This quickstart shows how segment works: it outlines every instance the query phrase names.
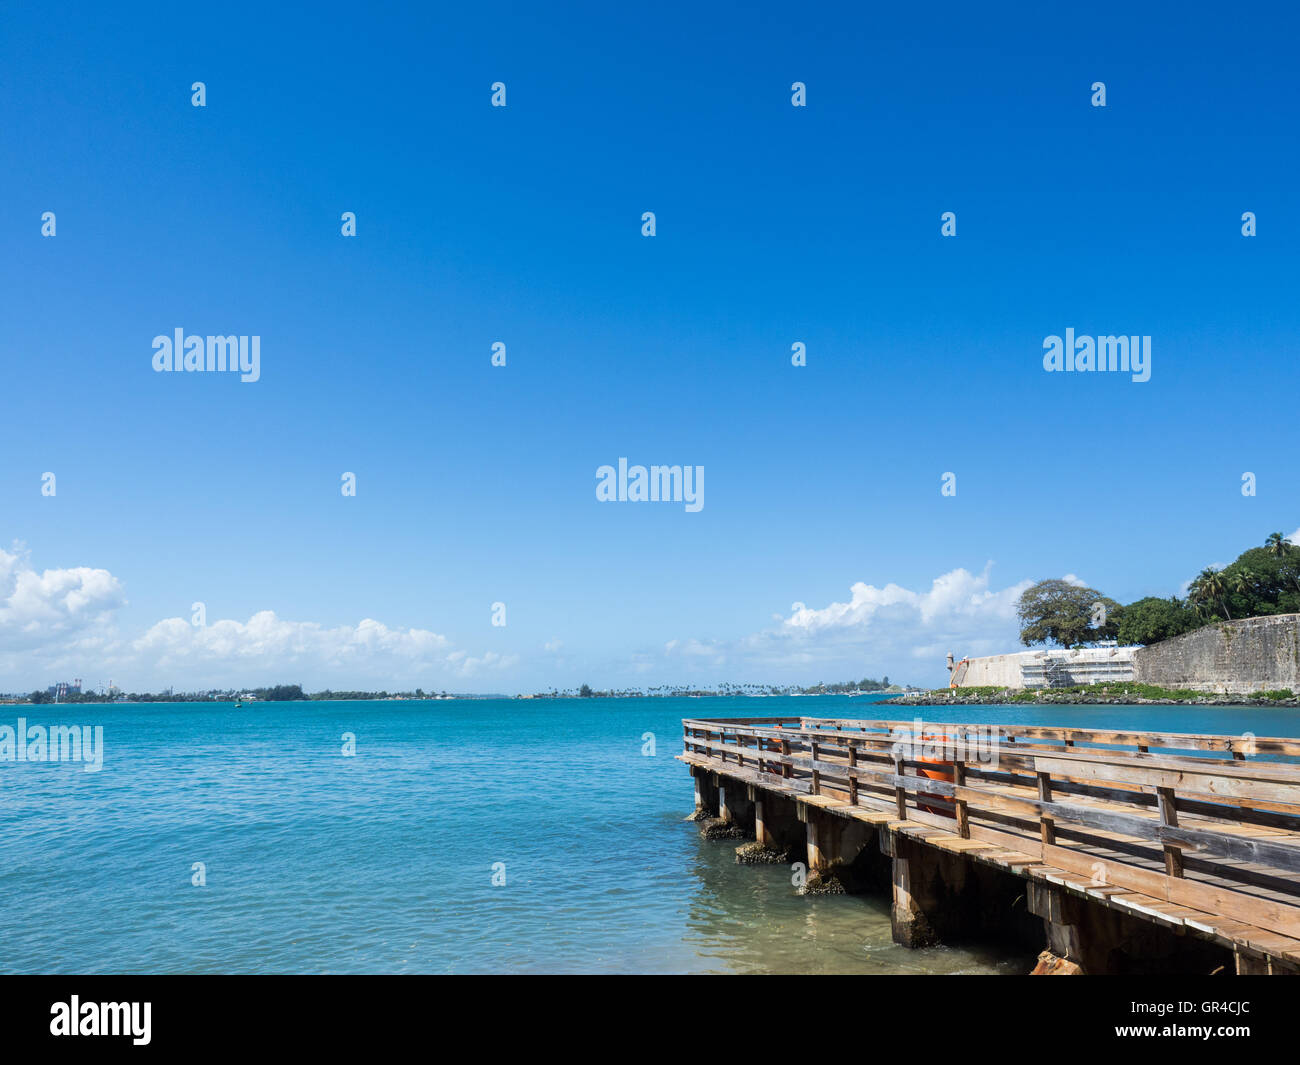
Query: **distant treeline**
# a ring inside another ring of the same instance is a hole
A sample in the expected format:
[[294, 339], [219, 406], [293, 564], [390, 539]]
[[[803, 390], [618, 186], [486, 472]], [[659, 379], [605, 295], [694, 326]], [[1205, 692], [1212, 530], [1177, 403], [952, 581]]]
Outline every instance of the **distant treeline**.
[[395, 692], [381, 691], [377, 692], [367, 691], [340, 691], [328, 690], [312, 693], [306, 697], [312, 700], [325, 700], [356, 701], [377, 700], [397, 698], [402, 699], [418, 699], [451, 698], [451, 694], [446, 692], [425, 692], [421, 687], [411, 691]]
[[630, 698], [783, 695], [798, 694], [836, 694], [887, 690], [892, 684], [886, 676], [879, 680], [870, 678], [833, 684], [822, 683], [809, 687], [726, 683], [713, 687], [662, 686], [644, 689], [596, 690], [584, 683], [579, 689], [556, 690], [534, 694], [532, 698]]
[[[122, 701], [135, 703], [160, 702], [230, 702], [242, 695], [250, 695], [260, 701], [293, 701], [309, 699], [299, 684], [291, 685], [277, 685], [272, 687], [240, 689], [236, 691], [219, 691], [180, 693], [171, 692], [147, 693], [114, 691], [111, 695], [92, 692], [68, 693], [59, 697], [58, 703], [106, 703]], [[34, 704], [46, 704], [55, 702], [55, 697], [47, 691], [34, 691], [27, 696], [27, 700]], [[309, 698], [326, 697], [317, 695]]]
[[831, 684], [820, 683], [816, 686], [804, 688], [796, 688], [792, 690], [805, 694], [833, 694], [860, 691], [883, 691], [890, 687], [889, 677], [886, 675], [879, 680], [864, 678], [859, 681], [853, 681]]
[[270, 688], [260, 689], [253, 689], [251, 693], [259, 700], [266, 701], [296, 701], [305, 700], [309, 697], [304, 693], [300, 685], [278, 685]]
[[[343, 691], [327, 690], [306, 694], [300, 684], [284, 684], [273, 686], [199, 692], [125, 692], [114, 690], [110, 695], [92, 692], [68, 693], [58, 698], [60, 704], [85, 703], [89, 704], [119, 702], [142, 703], [158, 702], [173, 703], [230, 702], [245, 696], [264, 702], [334, 700], [440, 699], [475, 697], [454, 695], [447, 692], [426, 692], [421, 688], [404, 692], [374, 691]], [[27, 701], [34, 704], [47, 704], [55, 702], [55, 697], [47, 691], [37, 691], [24, 696], [1, 697]]]
[[[115, 691], [111, 694], [88, 692], [76, 693], [70, 692], [58, 697], [57, 701], [61, 704], [90, 704], [123, 702], [230, 702], [235, 696], [224, 693], [131, 693]], [[46, 691], [35, 691], [26, 696], [27, 701], [34, 704], [50, 704], [56, 701], [55, 697]]]

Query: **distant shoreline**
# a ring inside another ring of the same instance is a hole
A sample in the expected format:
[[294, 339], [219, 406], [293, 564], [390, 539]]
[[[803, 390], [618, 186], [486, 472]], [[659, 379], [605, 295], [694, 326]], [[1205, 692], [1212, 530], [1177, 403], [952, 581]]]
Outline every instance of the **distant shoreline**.
[[[862, 693], [866, 695], [887, 695], [869, 700], [870, 707], [926, 707], [972, 705], [1048, 706], [1077, 705], [1156, 705], [1197, 707], [1300, 708], [1300, 696], [1293, 693], [1281, 694], [1234, 695], [1207, 693], [1145, 691], [1108, 691], [1065, 689], [935, 689], [902, 693]], [[343, 697], [245, 701], [241, 709], [246, 711], [273, 706], [325, 703], [386, 702], [430, 703], [455, 701], [564, 702], [688, 699], [834, 698], [852, 700], [848, 693], [790, 693], [774, 696], [739, 696], [733, 693], [703, 692], [699, 693], [651, 694], [643, 693], [539, 696], [494, 694], [489, 695], [391, 696], [358, 695]], [[156, 698], [144, 700], [83, 699], [40, 703], [0, 698], [0, 705], [24, 707], [202, 705], [234, 708], [233, 700], [176, 698], [169, 700]]]
[[[556, 695], [508, 694], [465, 694], [421, 696], [403, 696], [359, 694], [326, 698], [312, 696], [307, 698], [270, 700], [248, 699], [243, 700], [243, 709], [266, 706], [348, 702], [409, 702], [416, 703], [458, 701], [525, 701], [534, 702], [708, 698], [747, 699], [806, 697], [810, 698], [827, 697], [850, 698], [850, 693], [785, 693], [759, 696], [717, 692], [645, 693], [601, 693], [585, 696], [569, 693]], [[234, 699], [186, 698], [182, 696], [167, 698], [154, 696], [146, 699], [94, 697], [35, 702], [25, 699], [0, 698], [0, 705], [22, 706], [193, 705], [234, 706]], [[860, 693], [866, 695], [879, 695], [887, 693]]]
[[269, 698], [249, 691], [239, 695], [227, 690], [216, 694], [204, 692], [170, 693], [115, 693], [75, 692], [59, 697], [40, 692], [40, 699], [11, 692], [0, 697], [0, 705], [83, 705], [164, 703], [229, 704], [239, 701], [245, 706], [292, 702], [404, 701], [421, 702], [460, 700], [500, 700], [619, 699], [694, 698], [774, 698], [836, 696], [855, 697], [905, 694], [919, 689], [895, 688], [878, 690], [812, 691], [806, 690], [750, 691], [689, 689], [640, 691], [634, 690], [581, 692], [576, 690], [536, 693], [456, 693], [370, 692], [358, 691], [285, 694]]
[[1017, 705], [1040, 706], [1071, 705], [1154, 705], [1300, 708], [1300, 696], [1290, 691], [1248, 694], [1223, 694], [1165, 690], [1143, 685], [1103, 685], [1088, 689], [939, 689], [923, 693], [913, 693], [883, 700], [877, 705], [908, 706], [964, 705]]

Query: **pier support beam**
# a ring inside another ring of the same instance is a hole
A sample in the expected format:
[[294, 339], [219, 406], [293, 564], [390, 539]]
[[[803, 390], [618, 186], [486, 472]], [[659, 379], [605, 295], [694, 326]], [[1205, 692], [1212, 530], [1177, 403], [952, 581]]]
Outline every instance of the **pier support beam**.
[[872, 826], [823, 813], [813, 808], [805, 808], [807, 812], [805, 820], [807, 865], [810, 871], [824, 871], [835, 865], [851, 865], [872, 840]]
[[872, 871], [863, 857], [872, 858], [876, 851], [871, 846], [874, 834], [873, 827], [858, 821], [835, 816], [805, 804], [799, 804], [799, 816], [804, 820], [805, 836], [805, 852], [808, 877], [804, 889], [805, 894], [854, 893], [867, 889], [872, 880]]
[[936, 900], [930, 884], [934, 874], [924, 868], [925, 860], [910, 843], [888, 832], [882, 835], [882, 850], [892, 858], [892, 889], [891, 922], [892, 937], [895, 942], [909, 948], [931, 947], [939, 942], [938, 932], [931, 922], [930, 916], [936, 909]]
[[754, 847], [747, 849], [743, 858], [738, 855], [738, 860], [768, 863], [779, 861], [794, 861], [802, 858], [805, 844], [804, 826], [799, 822], [795, 801], [752, 785], [748, 788], [753, 810]]
[[894, 941], [911, 949], [933, 946], [964, 931], [963, 924], [971, 915], [966, 894], [968, 864], [949, 855], [891, 832], [881, 832], [881, 851], [892, 858], [892, 893], [891, 922]]
[[720, 791], [718, 778], [716, 774], [699, 766], [692, 766], [691, 769], [695, 785], [695, 820], [720, 817]]
[[748, 786], [742, 782], [695, 767], [696, 808], [690, 819], [700, 824], [702, 837], [706, 840], [742, 840], [751, 838], [754, 830], [754, 805], [748, 796]]
[[1030, 913], [1043, 919], [1047, 942], [1046, 949], [1034, 971], [1037, 975], [1082, 974], [1083, 946], [1079, 922], [1079, 907], [1075, 905], [1075, 900], [1053, 886], [1031, 880], [1026, 883], [1027, 907]]
[[776, 848], [773, 820], [775, 802], [765, 799], [761, 792], [756, 792], [754, 800], [755, 824], [755, 840], [759, 845]]
[[755, 787], [754, 792], [755, 838], [758, 843], [776, 850], [792, 850], [803, 843], [803, 827], [799, 822], [795, 802]]
[[995, 943], [1024, 954], [1026, 960], [1042, 947], [1042, 923], [1027, 911], [1024, 901], [1024, 880], [970, 860], [966, 855], [944, 850], [882, 827], [879, 831], [881, 852], [888, 857], [893, 941], [911, 949], [928, 947], [941, 943]]
[[749, 787], [742, 783], [729, 779], [722, 782], [720, 804], [720, 817], [723, 821], [734, 824], [749, 831], [755, 827], [755, 804], [749, 797]]

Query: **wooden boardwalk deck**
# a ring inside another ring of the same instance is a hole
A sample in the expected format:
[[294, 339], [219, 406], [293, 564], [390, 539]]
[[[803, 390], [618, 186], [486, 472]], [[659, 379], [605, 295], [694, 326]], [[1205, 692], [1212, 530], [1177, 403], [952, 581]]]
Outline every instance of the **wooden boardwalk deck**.
[[[1174, 930], [1211, 940], [1235, 952], [1238, 972], [1287, 972], [1300, 965], [1300, 739], [1105, 731], [1070, 728], [927, 723], [915, 738], [915, 722], [800, 718], [685, 720], [682, 760], [694, 768], [831, 815], [875, 826], [887, 835], [904, 837]], [[939, 746], [939, 753], [906, 745], [923, 738]]]

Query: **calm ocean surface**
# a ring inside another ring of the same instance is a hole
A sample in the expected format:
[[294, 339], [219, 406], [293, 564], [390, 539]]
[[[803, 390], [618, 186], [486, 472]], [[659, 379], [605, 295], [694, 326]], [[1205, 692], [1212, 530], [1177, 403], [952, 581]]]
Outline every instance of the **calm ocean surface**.
[[[856, 715], [911, 719], [914, 709], [870, 710], [867, 698], [805, 698], [286, 703], [245, 707], [203, 704], [2, 707], [0, 723], [103, 725], [106, 754], [102, 771], [88, 774], [80, 765], [0, 762], [0, 903], [8, 917], [0, 946], [0, 972], [769, 972], [824, 973], [1021, 972], [1024, 959], [970, 950], [907, 951], [892, 945], [885, 900], [860, 897], [799, 898], [784, 867], [737, 867], [733, 842], [703, 842], [692, 823], [693, 787], [679, 754], [682, 716]], [[1051, 709], [998, 706], [926, 710], [925, 718], [1300, 736], [1300, 716], [1292, 710], [1156, 707], [1066, 707]], [[206, 863], [207, 885], [191, 886], [194, 862]], [[356, 757], [340, 755], [346, 732], [356, 734]], [[641, 755], [646, 731], [657, 737], [655, 757]], [[505, 886], [492, 886], [493, 863], [505, 863]]]

